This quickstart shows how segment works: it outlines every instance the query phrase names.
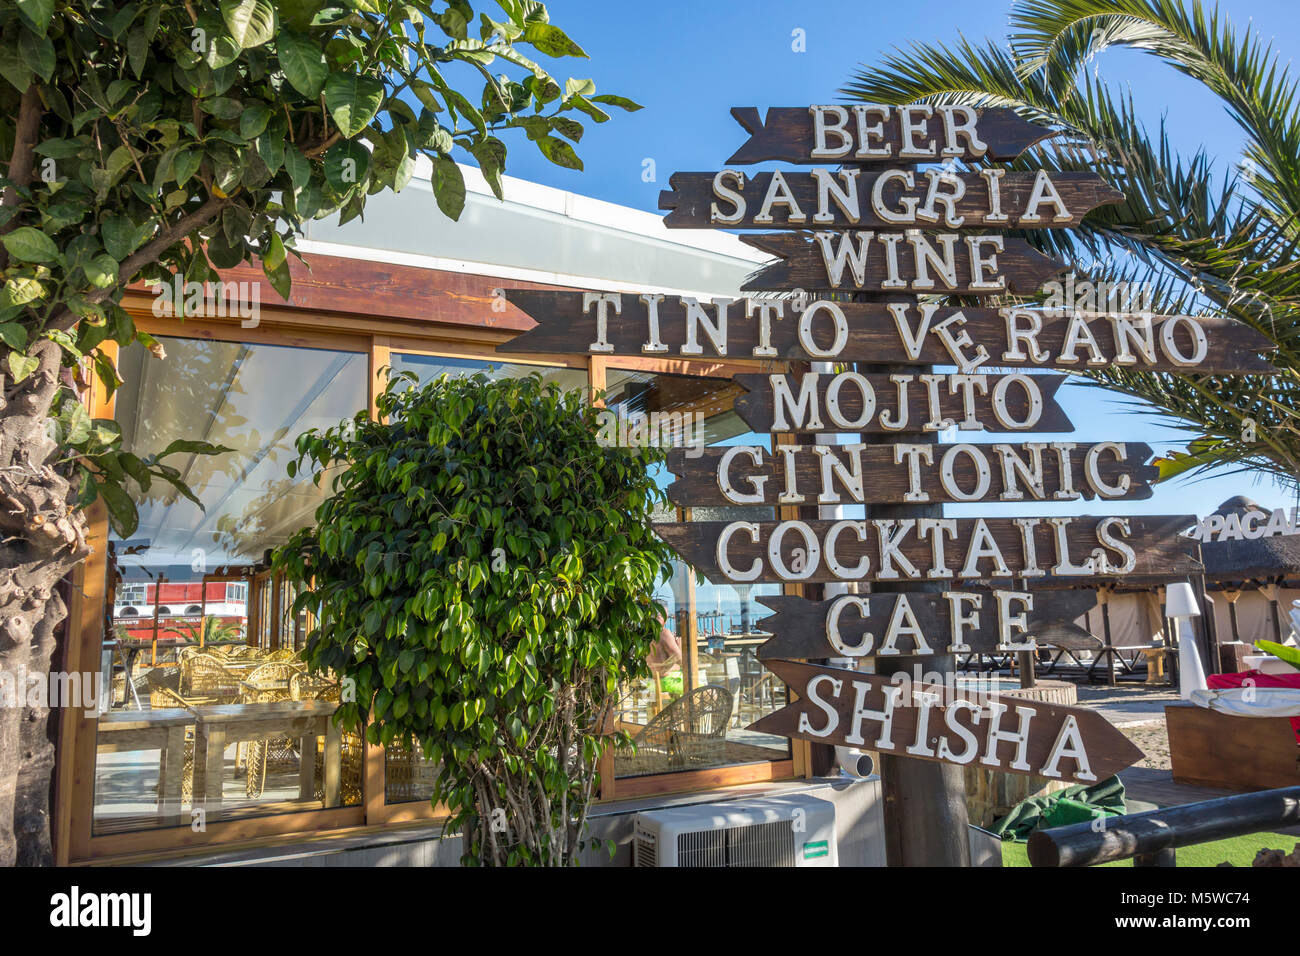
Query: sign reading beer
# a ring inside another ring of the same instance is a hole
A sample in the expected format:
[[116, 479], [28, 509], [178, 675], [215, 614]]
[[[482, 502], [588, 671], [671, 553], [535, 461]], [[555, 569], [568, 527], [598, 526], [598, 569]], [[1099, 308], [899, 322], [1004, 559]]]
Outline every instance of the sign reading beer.
[[735, 107], [730, 113], [751, 136], [727, 161], [729, 165], [753, 164], [772, 160], [798, 164], [828, 163], [900, 165], [951, 160], [1013, 159], [1034, 143], [1054, 135], [1052, 130], [1025, 120], [1008, 108], [976, 109], [959, 105], [905, 105], [856, 104], [769, 108], [764, 119], [754, 107]]
[[[967, 373], [981, 366], [1080, 369], [1114, 364], [1143, 370], [1263, 373], [1272, 367], [1259, 353], [1275, 348], [1268, 338], [1234, 319], [1218, 317], [1165, 316], [1118, 310], [1102, 314], [1010, 306], [1001, 309], [941, 306], [901, 294], [884, 303], [766, 298], [703, 300], [653, 293], [629, 294], [508, 289], [506, 298], [539, 324], [496, 349], [504, 353], [585, 353], [589, 355], [823, 361], [876, 361], [885, 354], [893, 364], [955, 365]], [[1109, 288], [1080, 290], [1081, 283], [1070, 289], [1072, 295], [1087, 294], [1104, 305], [1113, 297]]]
[[883, 676], [783, 660], [767, 660], [764, 665], [790, 686], [799, 699], [749, 726], [752, 731], [872, 750], [881, 753], [981, 767], [1002, 772], [1029, 774], [1076, 783], [1091, 783], [1105, 779], [1142, 758], [1142, 752], [1121, 732], [1095, 711], [1034, 701], [966, 693], [932, 684], [900, 683]]

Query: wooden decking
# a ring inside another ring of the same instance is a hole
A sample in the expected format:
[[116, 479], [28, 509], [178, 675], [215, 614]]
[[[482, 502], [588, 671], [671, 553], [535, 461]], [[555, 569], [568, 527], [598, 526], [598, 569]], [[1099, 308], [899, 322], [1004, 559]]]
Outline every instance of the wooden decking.
[[[1125, 786], [1127, 800], [1154, 804], [1162, 808], [1205, 801], [1233, 795], [1232, 791], [1175, 783], [1170, 770], [1161, 770], [1139, 767], [1131, 767], [1121, 772], [1120, 777]], [[1300, 826], [1288, 828], [1281, 828], [1277, 832], [1300, 836]]]

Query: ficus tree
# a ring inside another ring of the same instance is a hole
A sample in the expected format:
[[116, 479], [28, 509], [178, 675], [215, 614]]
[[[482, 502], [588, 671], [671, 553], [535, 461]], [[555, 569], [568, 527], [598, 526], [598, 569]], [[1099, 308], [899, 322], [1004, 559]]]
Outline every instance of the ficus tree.
[[445, 832], [463, 832], [466, 863], [492, 865], [569, 865], [577, 860], [602, 753], [630, 741], [607, 726], [620, 684], [648, 676], [647, 657], [660, 632], [659, 608], [650, 597], [670, 573], [671, 552], [653, 532], [652, 517], [664, 498], [649, 469], [664, 458], [662, 449], [615, 447], [601, 440], [597, 413], [580, 390], [565, 394], [539, 377], [436, 379], [419, 388], [406, 372], [394, 379], [379, 400], [380, 422], [362, 415], [333, 429], [307, 432], [298, 439], [296, 464], [330, 483], [315, 526], [301, 530], [276, 553], [275, 564], [302, 587], [294, 611], [311, 610], [318, 623], [304, 645], [308, 666], [352, 682], [354, 700], [340, 704], [339, 720], [377, 744], [417, 745], [440, 769], [432, 800], [451, 812]]
[[[114, 531], [128, 537], [138, 523], [133, 498], [158, 483], [189, 493], [168, 455], [221, 453], [209, 444], [184, 441], [143, 458], [124, 452], [114, 423], [89, 418], [83, 396], [96, 377], [110, 394], [121, 382], [107, 343], [141, 342], [161, 358], [162, 350], [120, 305], [125, 288], [134, 282], [217, 280], [219, 270], [258, 259], [272, 288], [287, 296], [295, 237], [306, 220], [338, 214], [341, 222], [362, 215], [368, 196], [407, 185], [421, 156], [432, 160], [432, 183], [440, 208], [454, 220], [463, 208], [466, 189], [452, 152], [458, 147], [476, 162], [500, 198], [508, 132], [516, 129], [559, 166], [582, 168], [574, 149], [586, 119], [604, 122], [610, 107], [637, 108], [623, 97], [597, 95], [592, 80], [553, 78], [534, 58], [586, 55], [534, 0], [499, 0], [489, 15], [464, 0], [219, 0], [16, 0], [0, 5], [0, 553], [0, 668], [39, 676], [48, 671], [66, 609], [56, 587], [87, 553], [85, 508], [102, 500]], [[49, 710], [0, 711], [0, 864], [50, 860], [48, 809], [53, 756]]]

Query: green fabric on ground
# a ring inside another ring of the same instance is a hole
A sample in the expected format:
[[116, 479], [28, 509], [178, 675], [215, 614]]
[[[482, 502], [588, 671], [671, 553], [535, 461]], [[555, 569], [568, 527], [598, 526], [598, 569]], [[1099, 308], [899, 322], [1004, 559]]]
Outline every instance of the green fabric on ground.
[[[1077, 785], [1055, 793], [1029, 798], [1016, 805], [1007, 815], [994, 823], [990, 830], [1004, 839], [1024, 843], [1035, 829], [1096, 818], [1095, 814], [1079, 811], [1078, 804], [1110, 815], [1123, 814], [1125, 810], [1124, 787], [1117, 775], [1093, 785]], [[1066, 800], [1071, 802], [1064, 807], [1056, 810], [1057, 805]], [[1053, 822], [1047, 820], [1049, 812], [1053, 815]], [[1062, 817], [1070, 814], [1081, 814], [1076, 816]]]

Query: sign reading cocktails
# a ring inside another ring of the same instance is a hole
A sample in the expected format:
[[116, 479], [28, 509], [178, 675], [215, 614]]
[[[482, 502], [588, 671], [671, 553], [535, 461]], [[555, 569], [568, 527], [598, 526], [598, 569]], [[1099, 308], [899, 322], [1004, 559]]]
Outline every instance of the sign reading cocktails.
[[[1100, 309], [947, 306], [921, 296], [1033, 294], [1066, 267], [1000, 230], [1066, 227], [1123, 196], [1093, 173], [1010, 172], [992, 165], [962, 170], [956, 163], [1008, 159], [1052, 133], [1002, 109], [858, 105], [771, 109], [763, 121], [752, 107], [731, 111], [751, 137], [728, 162], [837, 163], [840, 168], [803, 171], [677, 173], [659, 200], [669, 227], [777, 230], [742, 238], [778, 259], [752, 275], [743, 289], [788, 292], [787, 298], [699, 299], [658, 294], [510, 290], [507, 298], [539, 324], [498, 349], [502, 352], [835, 363], [837, 371], [739, 373], [735, 411], [756, 433], [898, 435], [897, 443], [737, 445], [670, 455], [671, 499], [683, 507], [775, 507], [804, 505], [1133, 500], [1151, 496], [1147, 445], [1114, 441], [1034, 441], [1025, 433], [1074, 431], [1054, 397], [1065, 376], [1026, 374], [1027, 369], [1079, 370], [1107, 365], [1159, 371], [1268, 372], [1269, 339], [1230, 319], [1155, 315], [1100, 299]], [[1019, 701], [978, 703], [951, 691], [923, 690], [908, 696], [885, 678], [780, 659], [1033, 651], [1035, 632], [1066, 625], [1096, 603], [1092, 593], [1064, 591], [1036, 609], [1030, 580], [1190, 574], [1200, 569], [1195, 542], [1183, 536], [1195, 516], [1105, 516], [706, 521], [658, 525], [659, 533], [686, 561], [715, 583], [941, 583], [942, 589], [843, 594], [816, 603], [794, 595], [760, 599], [776, 612], [760, 625], [772, 635], [758, 655], [800, 698], [752, 726], [756, 730], [931, 759], [1088, 782], [1131, 764], [1141, 754], [1101, 718], [1084, 710]], [[907, 434], [947, 431], [1000, 433], [997, 442], [918, 443]], [[866, 372], [844, 367], [849, 362], [950, 367], [953, 372]], [[808, 293], [870, 292], [872, 301], [844, 302]]]

